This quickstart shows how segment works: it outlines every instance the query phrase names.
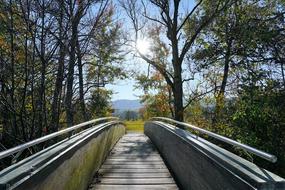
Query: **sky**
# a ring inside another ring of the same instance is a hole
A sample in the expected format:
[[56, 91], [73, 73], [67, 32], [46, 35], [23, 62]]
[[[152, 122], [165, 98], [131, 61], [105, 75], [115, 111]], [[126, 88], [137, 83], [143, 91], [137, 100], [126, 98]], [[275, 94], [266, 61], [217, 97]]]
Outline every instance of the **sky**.
[[138, 96], [143, 94], [143, 92], [141, 90], [137, 89], [134, 88], [135, 82], [133, 79], [127, 79], [125, 80], [121, 80], [115, 81], [115, 83], [114, 84], [110, 84], [106, 85], [106, 88], [109, 90], [113, 90], [114, 92], [113, 96], [112, 97], [112, 101], [119, 100], [119, 99], [123, 99], [136, 100], [140, 98]]

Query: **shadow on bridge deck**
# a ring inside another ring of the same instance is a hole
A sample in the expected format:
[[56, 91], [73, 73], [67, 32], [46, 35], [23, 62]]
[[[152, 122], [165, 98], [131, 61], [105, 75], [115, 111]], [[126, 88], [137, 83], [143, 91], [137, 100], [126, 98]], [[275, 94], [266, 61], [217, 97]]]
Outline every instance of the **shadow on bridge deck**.
[[178, 189], [172, 177], [159, 154], [149, 139], [143, 134], [130, 133], [125, 135], [117, 144], [111, 152], [109, 156], [102, 166], [89, 188], [90, 190], [97, 189], [143, 189]]

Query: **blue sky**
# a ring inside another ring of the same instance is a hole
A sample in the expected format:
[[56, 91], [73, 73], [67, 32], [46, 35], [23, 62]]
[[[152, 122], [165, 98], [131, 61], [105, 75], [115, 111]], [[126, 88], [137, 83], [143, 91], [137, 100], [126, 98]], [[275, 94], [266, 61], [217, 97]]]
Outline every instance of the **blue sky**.
[[135, 81], [132, 79], [125, 79], [127, 80], [123, 80], [115, 81], [115, 84], [108, 84], [106, 87], [106, 88], [114, 91], [113, 98], [112, 96], [112, 101], [120, 99], [126, 99], [135, 100], [140, 98], [138, 96], [143, 94], [143, 92], [142, 91], [138, 89], [134, 89]]

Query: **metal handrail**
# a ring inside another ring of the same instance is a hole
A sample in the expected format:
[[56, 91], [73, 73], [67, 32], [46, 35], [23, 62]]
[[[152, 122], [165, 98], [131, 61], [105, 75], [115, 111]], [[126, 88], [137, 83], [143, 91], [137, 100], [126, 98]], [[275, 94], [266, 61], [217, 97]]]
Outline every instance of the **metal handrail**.
[[105, 117], [103, 118], [95, 119], [70, 127], [66, 129], [61, 130], [57, 132], [52, 133], [48, 135], [41, 137], [31, 141], [17, 146], [4, 151], [0, 152], [0, 159], [7, 157], [13, 154], [23, 150], [30, 147], [46, 141], [52, 139], [56, 137], [70, 132], [83, 127], [87, 125], [96, 123], [101, 121], [112, 120], [118, 120], [118, 118], [116, 117]]
[[277, 161], [277, 157], [276, 156], [257, 149], [245, 144], [243, 144], [229, 138], [217, 134], [204, 129], [202, 129], [193, 125], [182, 122], [177, 121], [169, 118], [161, 117], [153, 117], [152, 120], [159, 120], [166, 121], [184, 126], [191, 129], [207, 135], [224, 142], [240, 148], [245, 150], [253, 154], [271, 162], [274, 163]]

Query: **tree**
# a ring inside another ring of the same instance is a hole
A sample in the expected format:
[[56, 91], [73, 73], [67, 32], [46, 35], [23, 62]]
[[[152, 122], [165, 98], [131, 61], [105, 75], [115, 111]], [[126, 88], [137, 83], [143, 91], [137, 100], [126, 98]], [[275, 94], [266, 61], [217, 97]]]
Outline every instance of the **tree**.
[[122, 79], [126, 78], [126, 74], [122, 62], [124, 59], [121, 49], [122, 40], [121, 39], [121, 26], [119, 22], [114, 21], [114, 5], [109, 5], [111, 6], [106, 7], [100, 16], [102, 21], [94, 24], [94, 30], [91, 31], [91, 36], [87, 39], [89, 44], [88, 47], [89, 53], [90, 55], [83, 57], [83, 61], [82, 65], [86, 65], [86, 76], [84, 85], [85, 89], [84, 95], [89, 91], [91, 92], [91, 97], [86, 97], [89, 99], [88, 104], [90, 115], [96, 117], [110, 115], [112, 111], [110, 105], [111, 94], [114, 92], [104, 89], [105, 85], [113, 83], [117, 78]]
[[126, 78], [126, 74], [122, 62], [124, 59], [121, 48], [122, 43], [121, 36], [121, 28], [120, 24], [113, 21], [114, 11], [114, 6], [109, 6], [102, 15], [102, 20], [103, 20], [93, 32], [94, 33], [90, 39], [90, 50], [92, 55], [88, 57], [86, 61], [87, 69], [87, 88], [96, 88], [103, 87], [107, 84], [113, 83], [116, 78], [122, 79]]
[[103, 89], [96, 89], [91, 92], [92, 95], [87, 103], [87, 107], [89, 111], [93, 118], [105, 117], [106, 116], [111, 115], [112, 111], [112, 108], [110, 100], [112, 95], [112, 91]]
[[237, 154], [253, 160], [259, 165], [284, 176], [283, 168], [284, 158], [283, 150], [284, 134], [284, 124], [282, 112], [280, 110], [284, 103], [284, 88], [282, 62], [283, 59], [281, 55], [284, 50], [284, 3], [277, 1], [265, 1], [261, 3], [254, 1], [243, 1], [241, 0], [234, 3], [227, 11], [223, 11], [201, 36], [197, 41], [197, 47], [192, 57], [197, 63], [197, 68], [203, 77], [202, 79], [214, 87], [215, 91], [207, 96], [215, 100], [215, 105], [214, 118], [203, 125], [203, 119], [207, 118], [205, 113], [201, 113], [200, 125], [218, 133], [238, 140], [243, 143], [248, 144], [274, 154], [281, 160], [276, 164], [271, 164], [247, 153], [233, 149]]
[[66, 6], [64, 2], [60, 3], [58, 0], [59, 14], [57, 17], [58, 27], [58, 33], [59, 53], [57, 70], [56, 77], [55, 85], [53, 94], [53, 98], [51, 108], [51, 120], [50, 131], [54, 132], [58, 130], [59, 124], [60, 110], [61, 106], [60, 97], [62, 93], [62, 84], [64, 80], [64, 67], [65, 59], [67, 52], [66, 42], [67, 40], [66, 32], [65, 27], [66, 29], [67, 25], [64, 19], [64, 9]]
[[138, 118], [138, 113], [136, 111], [132, 110], [128, 110], [124, 111], [122, 114], [121, 112], [121, 117], [126, 120], [128, 121], [133, 120], [139, 119]]
[[66, 95], [65, 102], [66, 114], [66, 118], [67, 124], [69, 127], [73, 125], [73, 108], [72, 104], [73, 90], [74, 74], [74, 70], [76, 62], [76, 48], [78, 36], [78, 27], [81, 20], [86, 13], [86, 9], [90, 6], [89, 2], [87, 3], [84, 1], [75, 1], [79, 3], [75, 3], [71, 0], [70, 0], [68, 16], [69, 15], [71, 19], [71, 33], [70, 46], [69, 57], [70, 55], [68, 67], [67, 82]]
[[164, 80], [160, 73], [156, 71], [150, 71], [150, 69], [147, 75], [143, 74], [137, 75], [136, 77], [137, 83], [136, 88], [140, 88], [144, 90], [144, 95], [141, 96], [141, 101], [144, 105], [144, 109], [143, 116], [144, 119], [148, 119], [152, 117], [158, 116], [167, 117], [172, 116], [174, 115], [173, 110], [173, 100], [171, 95], [172, 93], [171, 89]]
[[[198, 2], [191, 11], [181, 11], [182, 2], [179, 0], [172, 1], [152, 0], [149, 1], [157, 11], [158, 15], [153, 16], [145, 11], [148, 9], [140, 10], [138, 7], [138, 2], [135, 0], [130, 0], [121, 3], [133, 23], [133, 27], [136, 33], [135, 38], [135, 42], [142, 34], [138, 33], [142, 30], [144, 21], [140, 20], [138, 14], [142, 14], [145, 19], [155, 26], [159, 26], [163, 32], [163, 40], [168, 39], [170, 51], [169, 63], [167, 64], [170, 68], [164, 66], [164, 64], [159, 62], [149, 55], [146, 55], [138, 51], [139, 56], [148, 63], [152, 65], [155, 69], [161, 73], [167, 83], [172, 88], [174, 103], [174, 115], [176, 120], [182, 121], [183, 119], [184, 106], [183, 99], [183, 83], [191, 79], [183, 78], [183, 71], [184, 59], [187, 54], [202, 30], [213, 21], [216, 16], [227, 7], [230, 1], [206, 1], [204, 4], [203, 0], [199, 1]], [[207, 4], [208, 9], [202, 12], [197, 13], [198, 17], [194, 14], [202, 5], [206, 6]], [[187, 25], [191, 25], [191, 31], [186, 33], [183, 28]], [[146, 3], [143, 1], [141, 6], [145, 6]]]
[[285, 145], [285, 118], [283, 109], [285, 105], [285, 95], [284, 91], [279, 91], [279, 89], [274, 87], [275, 84], [268, 80], [266, 87], [264, 87], [253, 85], [242, 85], [239, 94], [240, 94], [235, 104], [235, 112], [233, 115], [232, 123], [235, 127], [234, 135], [242, 142], [254, 146], [271, 153], [277, 156], [278, 160], [277, 163], [273, 164], [267, 162], [257, 157], [253, 157], [256, 163], [282, 176], [285, 175], [284, 171]]
[[[120, 26], [114, 18], [114, 6], [108, 1], [98, 1], [92, 0], [84, 1], [70, 0], [66, 1], [54, 0], [40, 0], [35, 1], [21, 0], [1, 0], [0, 5], [0, 114], [1, 137], [0, 142], [6, 149], [66, 127], [66, 120], [68, 120], [68, 125], [85, 120], [84, 115], [91, 116], [88, 105], [92, 93], [96, 94], [96, 90], [104, 91], [89, 83], [96, 83], [95, 78], [88, 78], [90, 60], [97, 64], [98, 57], [93, 59], [92, 56], [103, 56], [99, 82], [103, 81], [112, 82], [123, 73], [123, 67], [118, 66], [122, 59], [120, 52]], [[41, 146], [36, 146], [22, 154], [22, 158], [41, 149]], [[111, 97], [110, 93], [101, 93], [97, 100], [104, 97], [108, 102]], [[73, 107], [79, 108], [80, 112], [73, 113]], [[92, 72], [96, 73], [98, 69], [94, 66]], [[109, 40], [107, 45], [101, 43], [105, 40]], [[110, 114], [110, 110], [99, 115]], [[96, 47], [102, 54], [95, 51]], [[7, 157], [8, 165], [10, 161]]]
[[[249, 69], [246, 65], [250, 66], [251, 68], [258, 67], [262, 70], [261, 65], [270, 65], [263, 61], [272, 61], [277, 58], [271, 52], [269, 44], [274, 44], [276, 37], [282, 44], [281, 35], [276, 31], [280, 29], [276, 23], [277, 19], [272, 22], [272, 14], [276, 8], [276, 3], [268, 3], [261, 6], [260, 5], [250, 1], [236, 1], [227, 10], [223, 11], [200, 37], [197, 43], [198, 47], [192, 57], [198, 63], [197, 66], [200, 72], [204, 72], [205, 80], [209, 81], [214, 88], [214, 93], [216, 101], [215, 115], [212, 122], [216, 123], [223, 118], [223, 112], [225, 101], [225, 92], [234, 92], [243, 74], [243, 69]], [[258, 20], [259, 18], [270, 19], [267, 21]], [[273, 33], [271, 28], [275, 28], [278, 29]], [[230, 85], [229, 90], [225, 89]], [[216, 75], [212, 75], [214, 71]], [[282, 61], [276, 61], [281, 63]], [[270, 54], [273, 56], [268, 56]]]

